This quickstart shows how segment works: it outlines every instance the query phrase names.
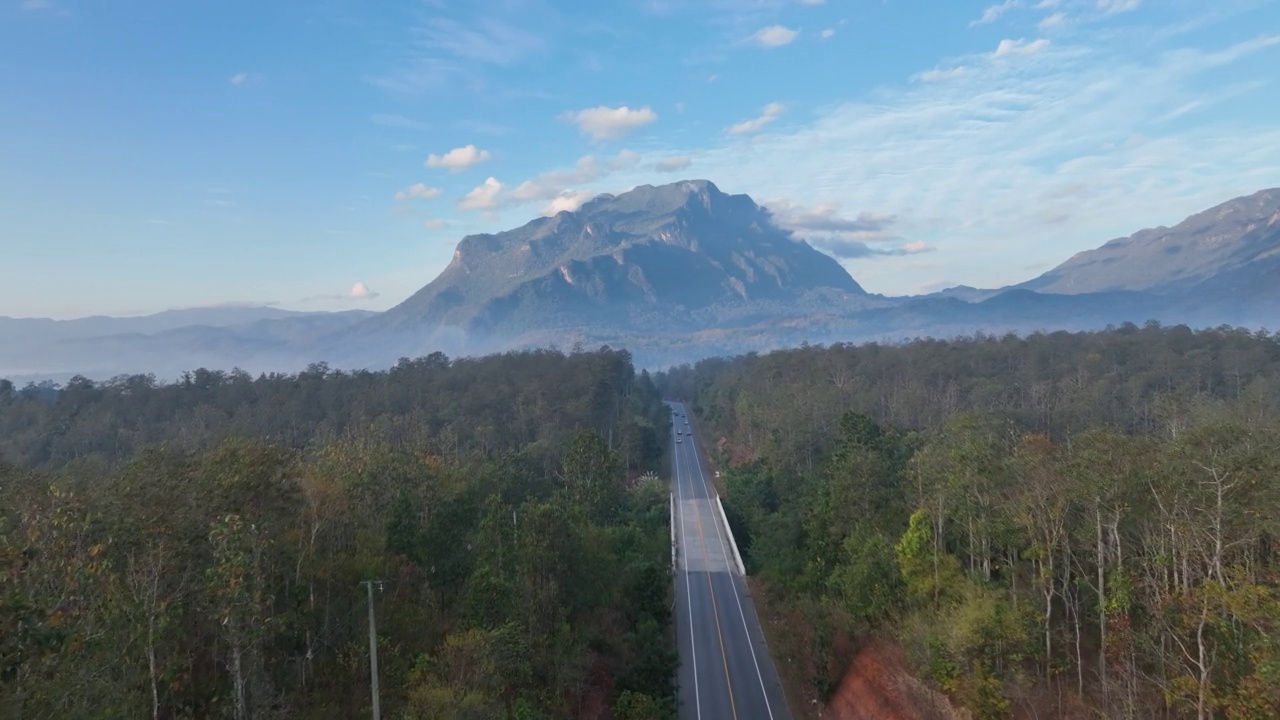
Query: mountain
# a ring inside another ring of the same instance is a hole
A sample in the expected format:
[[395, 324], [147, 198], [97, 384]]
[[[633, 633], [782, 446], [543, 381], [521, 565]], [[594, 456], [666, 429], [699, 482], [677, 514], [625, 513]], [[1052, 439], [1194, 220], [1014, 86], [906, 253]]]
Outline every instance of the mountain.
[[899, 342], [913, 338], [1049, 330], [1085, 330], [1123, 322], [1274, 327], [1280, 312], [1280, 190], [1268, 190], [1224, 203], [1170, 228], [1147, 229], [1077, 255], [1042, 276], [1013, 287], [987, 289], [959, 286], [924, 296], [888, 297], [866, 293], [839, 263], [775, 224], [770, 213], [747, 196], [725, 194], [709, 181], [692, 180], [597, 197], [576, 210], [538, 219], [510, 231], [463, 237], [449, 266], [426, 286], [386, 313], [296, 313], [270, 308], [218, 308], [176, 311], [138, 318], [91, 318], [67, 321], [0, 319], [0, 376], [24, 381], [84, 374], [97, 380], [124, 373], [152, 372], [165, 379], [198, 367], [289, 372], [323, 360], [339, 368], [387, 367], [402, 357], [419, 357], [438, 351], [451, 355], [477, 355], [522, 348], [612, 345], [627, 348], [643, 367], [660, 367], [712, 356], [834, 342]]
[[247, 306], [229, 305], [170, 310], [144, 316], [124, 317], [95, 316], [66, 320], [56, 320], [45, 318], [15, 318], [0, 316], [0, 346], [9, 342], [40, 342], [123, 334], [152, 334], [191, 326], [230, 327], [247, 325], [258, 321], [300, 317], [315, 314], [292, 311], [266, 306]]
[[1138, 291], [1165, 294], [1194, 293], [1196, 288], [1216, 299], [1261, 290], [1268, 301], [1280, 298], [1274, 291], [1280, 291], [1280, 284], [1272, 282], [1280, 268], [1280, 188], [1261, 191], [1249, 196], [1237, 198], [1190, 217], [1172, 228], [1158, 227], [1140, 231], [1128, 237], [1113, 240], [1096, 249], [1078, 253], [1063, 264], [1017, 287], [1044, 293], [1075, 294], [1117, 291]]
[[169, 379], [197, 367], [229, 369], [236, 366], [256, 371], [297, 369], [323, 357], [317, 355], [314, 340], [373, 317], [376, 313], [360, 310], [337, 312], [296, 312], [267, 307], [229, 307], [168, 311], [152, 315], [127, 318], [94, 317], [65, 321], [0, 317], [0, 376], [25, 380], [47, 378], [64, 379], [76, 374], [102, 379], [120, 374], [150, 372]]
[[434, 326], [456, 327], [469, 333], [512, 333], [535, 327], [572, 327], [585, 324], [652, 329], [702, 326], [729, 315], [751, 316], [753, 308], [779, 304], [792, 310], [805, 301], [827, 303], [867, 295], [839, 263], [775, 225], [769, 212], [745, 195], [727, 195], [706, 179], [656, 186], [641, 186], [620, 195], [599, 195], [576, 211], [540, 218], [509, 232], [466, 236], [458, 245], [451, 263], [434, 281], [369, 324], [383, 329]]

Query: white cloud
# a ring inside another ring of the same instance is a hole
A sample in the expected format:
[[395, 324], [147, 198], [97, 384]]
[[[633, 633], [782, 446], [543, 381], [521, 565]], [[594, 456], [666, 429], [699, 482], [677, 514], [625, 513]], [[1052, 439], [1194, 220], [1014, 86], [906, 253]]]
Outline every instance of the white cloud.
[[971, 28], [973, 26], [991, 23], [1010, 10], [1021, 7], [1021, 0], [1006, 0], [998, 5], [988, 6], [980, 17], [970, 23]]
[[394, 197], [395, 201], [420, 200], [429, 200], [439, 197], [442, 192], [440, 188], [430, 187], [422, 183], [416, 183], [396, 193]]
[[499, 206], [501, 194], [505, 186], [494, 177], [488, 177], [484, 183], [468, 192], [459, 202], [459, 208], [466, 210], [491, 210]]
[[690, 156], [684, 155], [664, 158], [654, 163], [653, 168], [656, 172], [665, 173], [669, 173], [679, 171], [688, 168], [692, 163]]
[[1059, 4], [1059, 0], [1040, 0], [1040, 2], [1035, 5], [1035, 9], [1048, 9], [1057, 7]]
[[825, 202], [808, 207], [782, 199], [772, 199], [763, 203], [770, 211], [779, 227], [804, 235], [837, 236], [860, 240], [888, 240], [897, 238], [887, 230], [897, 219], [894, 215], [865, 211], [852, 218], [845, 217], [840, 214], [840, 202]]
[[825, 4], [827, 0], [796, 0], [800, 5], [811, 6], [816, 6]]
[[[757, 198], [803, 198], [811, 205], [839, 204], [898, 216], [890, 231], [908, 240], [938, 247], [933, 253], [904, 255], [891, 265], [862, 265], [866, 260], [849, 259], [854, 276], [873, 292], [902, 293], [943, 277], [980, 288], [1026, 281], [1029, 265], [1060, 263], [1072, 254], [1146, 227], [1175, 224], [1188, 215], [1261, 188], [1280, 186], [1280, 132], [1256, 88], [1231, 100], [1234, 112], [1220, 113], [1223, 102], [1205, 92], [1206, 72], [1251, 57], [1263, 62], [1241, 64], [1233, 77], [1240, 83], [1269, 78], [1269, 58], [1280, 57], [1280, 38], [1267, 36], [1217, 49], [1188, 48], [1135, 55], [1133, 50], [1153, 29], [1085, 26], [1077, 42], [1053, 43], [1031, 63], [988, 62], [981, 54], [953, 59], [968, 71], [942, 83], [907, 83], [878, 91], [870, 99], [822, 108], [811, 119], [765, 135], [753, 144], [729, 143], [697, 153], [698, 175]], [[1154, 121], [1196, 101], [1209, 103], [1169, 124]], [[644, 172], [618, 176], [616, 184], [652, 182], [648, 162]], [[1051, 197], [1065, 187], [1074, 188], [1069, 198]], [[646, 160], [689, 152], [676, 148]]]
[[344, 296], [345, 299], [352, 300], [358, 300], [373, 299], [379, 296], [378, 292], [371, 291], [365, 283], [361, 282], [356, 282]]
[[375, 124], [386, 127], [415, 130], [424, 130], [429, 127], [426, 123], [409, 118], [402, 115], [394, 114], [372, 114], [369, 119]]
[[249, 79], [249, 74], [245, 72], [239, 72], [229, 78], [230, 85], [239, 86], [245, 84]]
[[622, 150], [616, 156], [602, 160], [592, 155], [581, 156], [573, 168], [546, 172], [522, 183], [510, 194], [509, 201], [513, 203], [521, 203], [558, 198], [574, 191], [573, 186], [586, 185], [616, 172], [634, 167], [639, 161], [640, 157], [638, 153], [628, 150]]
[[1049, 40], [1042, 38], [1030, 41], [1021, 38], [1016, 40], [1008, 39], [1001, 40], [992, 56], [997, 58], [1004, 57], [1036, 54], [1048, 48], [1051, 44]]
[[1066, 18], [1065, 14], [1061, 12], [1057, 12], [1042, 19], [1037, 25], [1038, 29], [1042, 30], [1042, 31], [1057, 27], [1063, 24]]
[[958, 77], [965, 74], [969, 70], [964, 66], [958, 66], [948, 69], [932, 69], [915, 74], [911, 79], [924, 82], [938, 82]]
[[449, 151], [443, 155], [430, 154], [425, 163], [426, 167], [437, 168], [446, 168], [451, 172], [460, 172], [487, 161], [491, 158], [489, 151], [478, 148], [474, 145], [470, 144]]
[[785, 112], [785, 104], [774, 102], [764, 106], [761, 114], [755, 118], [737, 123], [726, 129], [726, 133], [732, 135], [741, 135], [758, 133], [767, 125], [773, 122]]
[[425, 221], [424, 225], [427, 229], [436, 230], [447, 228], [449, 225], [448, 221], [438, 218], [435, 218]]
[[424, 49], [446, 53], [460, 60], [497, 65], [510, 65], [544, 49], [546, 44], [541, 37], [520, 28], [491, 19], [482, 20], [476, 27], [469, 27], [451, 20], [436, 18], [417, 30], [415, 36]]
[[612, 108], [603, 105], [567, 114], [562, 116], [576, 124], [582, 133], [590, 136], [594, 140], [613, 140], [622, 138], [639, 128], [656, 121], [658, 115], [647, 106], [633, 110], [627, 106]]
[[594, 197], [596, 193], [589, 191], [568, 191], [554, 198], [540, 211], [543, 216], [551, 216], [564, 211], [573, 212], [580, 208], [582, 204]]
[[1137, 9], [1142, 5], [1142, 0], [1097, 0], [1097, 8], [1105, 14], [1115, 14], [1132, 11]]
[[829, 28], [821, 31], [820, 36], [823, 40], [829, 39], [834, 36], [836, 32], [834, 29]]
[[752, 36], [752, 40], [761, 46], [771, 48], [784, 46], [794, 41], [799, 36], [799, 30], [792, 29], [781, 25], [773, 25], [759, 30]]

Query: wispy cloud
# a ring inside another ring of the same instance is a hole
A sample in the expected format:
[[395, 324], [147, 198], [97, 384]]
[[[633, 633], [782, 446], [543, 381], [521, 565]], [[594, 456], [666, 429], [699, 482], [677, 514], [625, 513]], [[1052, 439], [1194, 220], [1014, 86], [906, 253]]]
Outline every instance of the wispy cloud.
[[434, 199], [440, 196], [442, 192], [440, 188], [432, 187], [426, 185], [422, 183], [416, 183], [396, 193], [394, 199], [401, 202], [412, 200], [427, 200]]
[[781, 25], [773, 25], [758, 30], [751, 38], [755, 43], [763, 47], [774, 48], [791, 44], [798, 36], [801, 31]]
[[433, 218], [425, 221], [424, 225], [427, 229], [436, 230], [444, 229], [450, 226], [446, 220], [439, 218]]
[[669, 157], [660, 159], [654, 163], [653, 168], [656, 172], [663, 173], [667, 173], [676, 172], [688, 168], [692, 163], [691, 157], [687, 155]]
[[942, 69], [937, 68], [928, 70], [915, 74], [911, 79], [923, 82], [938, 82], [959, 77], [967, 72], [966, 66], [957, 66], [952, 68]]
[[737, 123], [727, 128], [725, 132], [730, 135], [741, 135], [758, 133], [767, 125], [775, 121], [785, 112], [786, 108], [782, 103], [774, 102], [764, 106], [760, 115], [752, 119]]
[[1045, 17], [1037, 23], [1037, 28], [1043, 31], [1058, 27], [1064, 24], [1066, 17], [1065, 13], [1057, 12]]
[[564, 114], [562, 117], [574, 123], [582, 133], [597, 141], [619, 139], [628, 135], [637, 129], [657, 120], [657, 113], [647, 106], [635, 109], [625, 106], [614, 108], [600, 106]]
[[591, 191], [578, 190], [576, 191], [567, 191], [555, 197], [540, 211], [543, 216], [554, 216], [560, 212], [574, 212], [597, 194]]
[[994, 22], [1007, 12], [1013, 9], [1021, 7], [1022, 3], [1021, 0], [1007, 0], [997, 5], [992, 5], [987, 7], [979, 18], [971, 22], [970, 27]]
[[1048, 48], [1051, 43], [1048, 39], [1042, 38], [1030, 41], [1023, 39], [1002, 39], [991, 56], [998, 58], [1004, 57], [1036, 54]]
[[547, 45], [542, 38], [526, 30], [489, 18], [483, 19], [475, 26], [470, 27], [449, 19], [435, 18], [416, 30], [415, 36], [423, 48], [450, 55], [460, 60], [499, 65], [510, 65], [544, 49]]
[[828, 202], [808, 207], [782, 199], [774, 199], [764, 203], [780, 227], [801, 233], [832, 235], [856, 234], [861, 239], [893, 239], [886, 231], [897, 219], [895, 215], [865, 211], [852, 218], [840, 215], [840, 203]]
[[473, 144], [452, 149], [442, 155], [430, 154], [424, 164], [431, 168], [444, 168], [454, 173], [460, 172], [492, 159], [489, 150], [479, 149]]
[[622, 170], [634, 167], [639, 161], [640, 156], [633, 151], [623, 150], [613, 157], [602, 160], [592, 155], [582, 156], [573, 168], [546, 172], [522, 183], [513, 190], [509, 198], [512, 203], [519, 203], [550, 199], [555, 199], [576, 195], [576, 187], [590, 183]]
[[1132, 11], [1138, 9], [1142, 4], [1142, 0], [1097, 0], [1097, 8], [1105, 14], [1115, 14]]
[[227, 79], [230, 85], [239, 87], [254, 84], [261, 81], [263, 77], [260, 73], [242, 71], [234, 74]]
[[[1072, 254], [1143, 227], [1167, 224], [1229, 198], [1280, 185], [1280, 129], [1255, 112], [1214, 117], [1196, 104], [1218, 99], [1204, 90], [1205, 73], [1252, 57], [1276, 58], [1280, 39], [1269, 35], [1213, 49], [1183, 48], [1137, 58], [1131, 49], [1151, 28], [1084, 31], [1076, 42], [1044, 44], [1023, 63], [985, 53], [950, 60], [967, 69], [940, 82], [917, 82], [878, 92], [871, 99], [823, 108], [814, 120], [795, 124], [749, 145], [730, 143], [698, 153], [699, 175], [715, 178], [720, 187], [764, 197], [804, 198], [811, 204], [838, 203], [898, 216], [891, 233], [937, 247], [933, 270], [903, 258], [892, 274], [869, 273], [874, 291], [900, 293], [936, 279], [939, 269], [967, 284], [990, 287], [1023, 280], [1022, 266], [1063, 261]], [[1263, 66], [1241, 64], [1239, 107], [1262, 91], [1248, 87]], [[1159, 123], [1160, 118], [1181, 111], [1177, 122]], [[1049, 197], [1071, 187], [1070, 197]], [[673, 152], [649, 157], [650, 164]]]
[[484, 183], [468, 192], [459, 202], [459, 208], [465, 210], [491, 210], [498, 207], [502, 191], [505, 186], [494, 177], [488, 177]]
[[54, 14], [65, 17], [72, 13], [48, 0], [23, 0], [20, 7], [27, 12], [45, 12]]
[[868, 259], [914, 255], [935, 251], [934, 247], [922, 241], [910, 242], [900, 246], [882, 247], [870, 245], [866, 242], [850, 238], [831, 237], [814, 240], [812, 244], [816, 247], [829, 253], [837, 258], [847, 260]]
[[821, 39], [825, 40], [829, 39], [835, 35], [836, 31], [832, 28], [828, 28], [821, 31], [820, 35]]

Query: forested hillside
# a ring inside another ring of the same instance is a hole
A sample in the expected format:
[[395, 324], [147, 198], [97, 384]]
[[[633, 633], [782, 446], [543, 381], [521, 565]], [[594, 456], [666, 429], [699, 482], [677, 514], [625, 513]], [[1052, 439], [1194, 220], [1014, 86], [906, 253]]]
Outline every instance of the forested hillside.
[[769, 606], [789, 615], [779, 662], [819, 697], [830, 695], [858, 644], [878, 635], [896, 639], [917, 671], [979, 717], [1272, 718], [1280, 716], [1280, 566], [1280, 340], [1268, 334], [1226, 329], [1200, 332], [1152, 325], [1091, 333], [919, 342], [899, 347], [812, 347], [677, 368], [656, 378], [663, 391], [692, 399], [705, 427], [716, 434], [729, 514], [750, 569], [763, 581]]
[[440, 355], [401, 363], [388, 372], [338, 373], [319, 365], [292, 377], [197, 371], [170, 386], [139, 376], [98, 384], [77, 379], [61, 390], [0, 386], [0, 650], [0, 717], [347, 718], [368, 715], [370, 699], [366, 589], [360, 583], [374, 579], [384, 718], [660, 718], [672, 712], [674, 657], [669, 636], [668, 490], [655, 476], [669, 419], [648, 375], [636, 375], [625, 351], [537, 352], [452, 361]]

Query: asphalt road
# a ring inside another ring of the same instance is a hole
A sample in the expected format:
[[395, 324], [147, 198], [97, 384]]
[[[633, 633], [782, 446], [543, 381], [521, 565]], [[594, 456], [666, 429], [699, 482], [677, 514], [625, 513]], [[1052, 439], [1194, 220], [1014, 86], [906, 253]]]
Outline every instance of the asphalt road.
[[669, 403], [675, 412], [673, 434], [682, 431], [674, 451], [674, 529], [676, 540], [676, 625], [681, 665], [679, 675], [680, 718], [687, 720], [792, 720], [776, 670], [763, 637], [754, 605], [738, 566], [716, 503], [716, 492], [708, 477], [695, 441], [691, 438], [692, 424], [685, 425], [685, 407], [680, 403]]

